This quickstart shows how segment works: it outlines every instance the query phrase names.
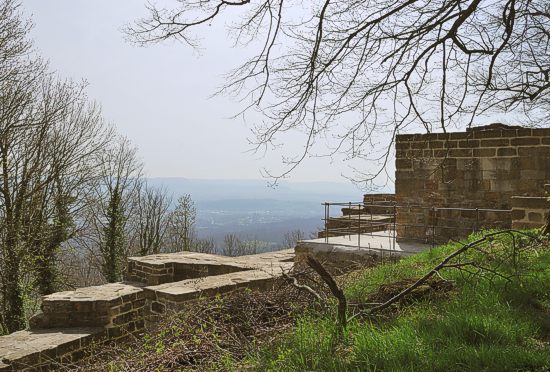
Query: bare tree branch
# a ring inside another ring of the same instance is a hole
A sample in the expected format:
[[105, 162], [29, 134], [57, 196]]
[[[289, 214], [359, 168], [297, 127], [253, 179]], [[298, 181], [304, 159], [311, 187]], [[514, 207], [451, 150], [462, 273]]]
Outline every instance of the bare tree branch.
[[229, 73], [221, 92], [236, 95], [243, 103], [242, 113], [255, 110], [263, 114], [264, 120], [254, 126], [251, 144], [259, 151], [283, 145], [287, 135], [302, 136], [304, 146], [296, 153], [282, 159], [287, 168], [279, 173], [265, 172], [276, 180], [287, 175], [310, 156], [331, 156], [344, 153], [349, 159], [369, 160], [378, 165], [376, 170], [359, 174], [365, 181], [383, 175], [394, 136], [398, 133], [412, 129], [430, 132], [438, 128], [445, 132], [448, 128], [469, 126], [485, 120], [495, 113], [510, 113], [528, 123], [544, 124], [550, 113], [550, 4], [545, 0], [420, 0], [316, 1], [305, 4], [296, 0], [262, 0], [257, 2], [241, 1], [182, 1], [169, 10], [149, 4], [146, 16], [127, 27], [126, 33], [135, 43], [146, 44], [174, 39], [197, 47], [192, 31], [200, 33], [206, 25], [224, 20], [232, 21], [229, 30], [238, 44], [256, 48], [257, 53]]

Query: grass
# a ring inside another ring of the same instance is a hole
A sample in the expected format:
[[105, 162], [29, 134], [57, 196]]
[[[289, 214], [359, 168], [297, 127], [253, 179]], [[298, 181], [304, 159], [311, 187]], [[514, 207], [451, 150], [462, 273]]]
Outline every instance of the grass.
[[[483, 244], [481, 248], [489, 254], [473, 250], [461, 258], [462, 262], [477, 262], [494, 271], [468, 272], [454, 268], [445, 269], [440, 275], [453, 283], [452, 290], [438, 296], [418, 297], [393, 307], [378, 316], [356, 317], [349, 324], [343, 335], [339, 334], [332, 316], [310, 315], [302, 317], [293, 331], [267, 347], [250, 352], [244, 364], [253, 370], [274, 370], [297, 371], [309, 370], [434, 371], [512, 371], [523, 370], [528, 371], [550, 370], [550, 250], [547, 244], [533, 244], [527, 237], [516, 235], [503, 235]], [[446, 245], [418, 255], [351, 274], [342, 279], [349, 302], [356, 303], [369, 301], [382, 286], [423, 275], [450, 253], [459, 248], [460, 243]], [[472, 235], [467, 241], [478, 239], [481, 235]]]

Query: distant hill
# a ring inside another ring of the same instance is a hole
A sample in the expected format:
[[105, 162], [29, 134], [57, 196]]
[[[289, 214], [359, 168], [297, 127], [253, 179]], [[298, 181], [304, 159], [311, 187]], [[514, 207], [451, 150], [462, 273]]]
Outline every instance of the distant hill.
[[165, 187], [174, 196], [174, 200], [181, 194], [190, 194], [197, 208], [197, 230], [200, 237], [212, 237], [219, 248], [223, 245], [223, 239], [226, 234], [235, 233], [244, 239], [261, 240], [269, 243], [273, 249], [280, 247], [285, 233], [294, 230], [301, 230], [306, 238], [318, 231], [323, 225], [324, 209], [321, 202], [345, 202], [362, 200], [363, 192], [350, 183], [324, 182], [295, 182], [283, 181], [275, 188], [269, 187], [267, 180], [208, 180], [177, 178], [148, 178], [150, 185]]
[[283, 181], [275, 188], [269, 186], [267, 180], [212, 180], [177, 178], [149, 178], [148, 181], [153, 185], [163, 185], [177, 196], [189, 192], [195, 202], [240, 199], [270, 199], [275, 200], [320, 202], [327, 201], [358, 201], [362, 199], [363, 192], [350, 183], [324, 182], [295, 182]]

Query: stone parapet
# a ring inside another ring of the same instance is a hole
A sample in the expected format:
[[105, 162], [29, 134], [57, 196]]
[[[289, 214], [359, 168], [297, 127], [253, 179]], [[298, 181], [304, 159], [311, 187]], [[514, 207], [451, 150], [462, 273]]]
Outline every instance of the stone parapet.
[[146, 317], [148, 327], [153, 327], [156, 321], [163, 315], [168, 312], [173, 313], [182, 309], [187, 302], [203, 297], [212, 297], [219, 294], [230, 292], [243, 287], [254, 289], [266, 290], [282, 275], [283, 269], [277, 266], [260, 270], [253, 270], [242, 272], [236, 272], [227, 274], [195, 279], [189, 279], [177, 282], [163, 284], [156, 286], [145, 287], [145, 295], [147, 299], [147, 311], [150, 316]]
[[128, 268], [126, 276], [126, 280], [139, 282], [149, 286], [155, 285], [188, 279], [192, 279], [241, 271], [250, 269], [245, 263], [239, 263], [234, 259], [213, 255], [190, 252], [183, 252], [175, 254], [160, 254], [141, 257], [130, 257], [128, 260]]

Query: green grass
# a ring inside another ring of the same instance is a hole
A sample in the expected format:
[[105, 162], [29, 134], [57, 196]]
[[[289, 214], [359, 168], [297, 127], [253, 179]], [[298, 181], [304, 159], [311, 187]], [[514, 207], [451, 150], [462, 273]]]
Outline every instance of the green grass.
[[[550, 368], [550, 249], [548, 243], [532, 245], [527, 238], [517, 235], [501, 235], [483, 245], [483, 250], [490, 251], [490, 255], [471, 250], [459, 262], [475, 261], [506, 276], [512, 276], [511, 282], [489, 272], [470, 274], [451, 268], [444, 269], [440, 275], [454, 283], [453, 289], [444, 295], [431, 298], [419, 298], [389, 309], [379, 316], [357, 317], [352, 320], [343, 335], [339, 334], [332, 315], [309, 315], [302, 317], [294, 329], [270, 345], [250, 353], [244, 363], [249, 369], [297, 371], [309, 370], [384, 371], [484, 371], [544, 371]], [[351, 274], [342, 280], [349, 302], [354, 303], [364, 302], [383, 285], [421, 276], [461, 245], [457, 243], [445, 245], [412, 257]], [[468, 242], [480, 238], [480, 234], [469, 237]]]

